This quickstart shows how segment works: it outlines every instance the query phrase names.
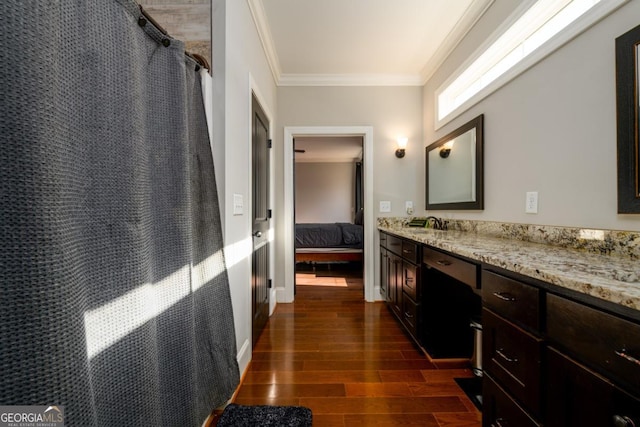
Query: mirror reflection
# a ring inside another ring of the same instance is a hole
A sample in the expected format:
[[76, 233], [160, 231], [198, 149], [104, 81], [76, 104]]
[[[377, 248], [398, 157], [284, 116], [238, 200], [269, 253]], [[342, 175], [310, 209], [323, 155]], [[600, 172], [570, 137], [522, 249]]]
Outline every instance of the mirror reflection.
[[482, 136], [483, 116], [481, 115], [463, 126], [427, 147], [426, 176], [426, 190], [427, 210], [458, 209], [483, 209], [482, 190]]

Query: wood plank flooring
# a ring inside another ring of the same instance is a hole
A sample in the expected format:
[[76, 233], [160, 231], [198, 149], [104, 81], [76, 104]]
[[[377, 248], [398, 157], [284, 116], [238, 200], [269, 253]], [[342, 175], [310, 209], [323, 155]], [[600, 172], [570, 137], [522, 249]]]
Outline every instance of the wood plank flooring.
[[394, 426], [473, 427], [481, 425], [481, 414], [452, 379], [458, 377], [472, 377], [471, 371], [459, 363], [439, 364], [430, 361], [409, 339], [383, 303], [364, 303], [362, 278], [355, 275], [320, 271], [297, 275], [297, 298], [293, 304], [278, 304], [253, 352], [253, 358], [234, 402], [239, 404], [300, 405], [308, 407], [313, 411], [314, 426]]

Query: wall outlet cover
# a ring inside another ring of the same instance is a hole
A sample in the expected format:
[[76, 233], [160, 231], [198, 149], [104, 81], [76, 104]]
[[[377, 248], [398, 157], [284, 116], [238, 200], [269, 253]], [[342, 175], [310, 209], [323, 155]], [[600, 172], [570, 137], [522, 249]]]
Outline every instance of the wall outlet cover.
[[391, 212], [391, 202], [389, 201], [380, 201], [379, 207], [379, 211], [382, 213]]

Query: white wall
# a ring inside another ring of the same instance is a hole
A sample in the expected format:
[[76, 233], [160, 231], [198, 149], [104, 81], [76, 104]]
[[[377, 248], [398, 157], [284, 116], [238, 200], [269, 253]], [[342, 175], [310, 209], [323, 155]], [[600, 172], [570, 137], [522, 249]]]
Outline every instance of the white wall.
[[[251, 91], [255, 91], [265, 112], [274, 123], [276, 108], [276, 88], [246, 1], [230, 0], [213, 0], [213, 54], [214, 106], [214, 157], [225, 161], [216, 161], [219, 195], [223, 217], [224, 244], [230, 284], [240, 368], [243, 373], [251, 359], [251, 288], [250, 284], [252, 243], [251, 236], [251, 190], [250, 186], [251, 152]], [[233, 215], [232, 206], [233, 193], [244, 196], [244, 215]]]
[[[425, 152], [422, 135], [422, 88], [418, 87], [278, 87], [277, 127], [274, 141], [276, 197], [276, 287], [284, 281], [284, 217], [277, 212], [284, 212], [284, 150], [283, 143], [285, 126], [373, 126], [373, 198], [376, 209], [380, 200], [392, 201], [392, 212], [385, 214], [374, 212], [372, 217], [385, 216], [404, 216], [404, 200], [416, 200], [419, 182], [425, 180], [423, 167]], [[401, 159], [395, 158], [396, 138], [402, 135], [409, 139], [405, 157]]]
[[295, 207], [296, 223], [321, 223], [352, 222], [355, 198], [354, 194], [355, 178], [355, 163], [321, 163], [297, 162], [295, 169]]
[[[491, 33], [518, 4], [510, 0], [497, 0], [485, 15], [424, 87], [424, 124], [425, 146], [429, 144], [480, 114], [485, 113], [485, 210], [481, 212], [428, 212], [433, 214], [466, 219], [627, 230], [640, 230], [640, 215], [617, 215], [615, 72], [615, 38], [637, 25], [640, 14], [640, 1], [631, 1], [436, 132], [434, 128], [434, 91]], [[539, 214], [524, 214], [526, 191], [539, 191]], [[421, 208], [415, 214], [428, 214]], [[417, 207], [425, 207], [423, 198]], [[425, 194], [420, 188], [418, 195]]]

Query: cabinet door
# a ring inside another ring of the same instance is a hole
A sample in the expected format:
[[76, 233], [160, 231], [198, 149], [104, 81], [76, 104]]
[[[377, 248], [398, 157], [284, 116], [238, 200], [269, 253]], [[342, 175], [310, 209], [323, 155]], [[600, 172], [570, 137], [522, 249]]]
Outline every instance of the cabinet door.
[[402, 286], [405, 293], [407, 294], [417, 303], [420, 299], [420, 290], [418, 274], [418, 267], [412, 264], [405, 261], [403, 264], [403, 277]]
[[387, 254], [389, 262], [388, 265], [388, 274], [389, 278], [388, 287], [388, 298], [387, 300], [392, 310], [396, 315], [401, 316], [402, 304], [401, 296], [402, 294], [402, 280], [403, 276], [402, 259], [398, 256], [389, 251]]
[[388, 300], [389, 278], [389, 258], [387, 250], [381, 246], [380, 249], [380, 293], [384, 300]]
[[546, 426], [555, 427], [614, 426], [613, 386], [605, 379], [552, 348], [547, 348], [547, 354], [548, 382], [547, 386], [546, 413]]

